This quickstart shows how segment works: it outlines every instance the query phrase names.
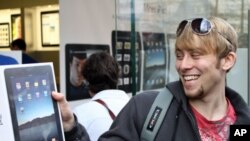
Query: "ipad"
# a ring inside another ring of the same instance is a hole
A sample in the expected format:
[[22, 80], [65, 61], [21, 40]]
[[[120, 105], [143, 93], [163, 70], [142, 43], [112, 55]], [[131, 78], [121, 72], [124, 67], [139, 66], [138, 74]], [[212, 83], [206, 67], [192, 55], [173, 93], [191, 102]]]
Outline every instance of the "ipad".
[[167, 61], [167, 56], [165, 40], [165, 34], [163, 33], [143, 32], [142, 34], [144, 50], [144, 64], [143, 71], [144, 69], [143, 78], [143, 90], [157, 89], [162, 88], [164, 87], [166, 83]]
[[[112, 44], [113, 56], [116, 57], [117, 62], [120, 64], [121, 73], [121, 77], [119, 78], [118, 89], [124, 90], [127, 93], [131, 93], [132, 91], [132, 73], [134, 73], [130, 70], [132, 70], [131, 66], [132, 62], [132, 58], [131, 54], [132, 52], [131, 39], [131, 32], [129, 31], [119, 31], [113, 30], [112, 33]], [[140, 90], [141, 86], [141, 74], [140, 76], [141, 70], [141, 57], [140, 53], [141, 49], [141, 38], [139, 32], [135, 32], [135, 40], [136, 38], [135, 45], [135, 71], [136, 79], [135, 77], [136, 85], [136, 90], [137, 92]]]
[[110, 53], [109, 45], [103, 44], [66, 44], [65, 49], [65, 60], [66, 64], [65, 66], [66, 74], [65, 78], [66, 82], [66, 97], [68, 101], [86, 99], [90, 98], [90, 96], [88, 90], [88, 84], [84, 78], [82, 74], [83, 67], [86, 60], [91, 54], [98, 52], [104, 51]]
[[31, 141], [50, 140], [63, 141], [64, 139], [62, 127], [61, 122], [60, 113], [56, 101], [51, 98], [51, 92], [56, 90], [54, 74], [53, 68], [51, 64], [42, 63], [35, 65], [14, 65], [11, 67], [5, 68], [4, 73], [6, 84], [8, 97], [11, 116], [12, 120], [13, 130], [15, 137], [15, 141]]

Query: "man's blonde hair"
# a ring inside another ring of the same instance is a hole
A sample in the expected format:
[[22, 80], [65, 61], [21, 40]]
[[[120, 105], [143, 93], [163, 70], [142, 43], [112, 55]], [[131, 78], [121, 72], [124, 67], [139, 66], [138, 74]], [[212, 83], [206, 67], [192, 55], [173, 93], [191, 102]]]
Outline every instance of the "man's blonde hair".
[[238, 38], [237, 34], [235, 30], [229, 23], [224, 20], [220, 18], [215, 17], [211, 17], [207, 19], [212, 23], [212, 29], [208, 34], [204, 35], [199, 35], [195, 33], [194, 32], [191, 27], [191, 24], [187, 24], [185, 28], [179, 36], [177, 36], [176, 43], [176, 49], [188, 49], [186, 50], [199, 48], [200, 49], [206, 53], [212, 53], [216, 54], [219, 59], [220, 59], [226, 56], [231, 51], [236, 52], [236, 51], [238, 47]]

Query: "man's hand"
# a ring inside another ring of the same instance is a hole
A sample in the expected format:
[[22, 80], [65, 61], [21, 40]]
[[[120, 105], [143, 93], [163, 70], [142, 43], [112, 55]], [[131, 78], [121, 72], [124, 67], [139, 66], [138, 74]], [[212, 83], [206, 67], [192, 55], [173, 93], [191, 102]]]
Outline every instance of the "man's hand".
[[57, 92], [52, 92], [52, 96], [58, 103], [62, 118], [63, 125], [64, 131], [65, 132], [69, 131], [74, 127], [75, 123], [73, 112], [72, 112], [69, 104], [65, 98], [66, 97], [62, 94]]

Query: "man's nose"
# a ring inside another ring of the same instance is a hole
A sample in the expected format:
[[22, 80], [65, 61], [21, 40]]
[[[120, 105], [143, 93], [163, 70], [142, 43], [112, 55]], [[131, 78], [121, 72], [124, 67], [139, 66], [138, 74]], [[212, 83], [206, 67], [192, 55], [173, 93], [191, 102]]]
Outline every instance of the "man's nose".
[[181, 59], [180, 66], [179, 65], [180, 69], [184, 70], [189, 69], [191, 69], [193, 67], [194, 63], [194, 61], [191, 56], [187, 55], [186, 54], [182, 60]]

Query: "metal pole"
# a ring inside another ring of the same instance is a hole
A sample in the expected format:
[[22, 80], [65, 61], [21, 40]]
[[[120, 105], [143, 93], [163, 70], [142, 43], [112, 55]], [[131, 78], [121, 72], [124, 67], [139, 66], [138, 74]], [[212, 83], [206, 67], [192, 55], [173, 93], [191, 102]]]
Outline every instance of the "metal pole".
[[136, 36], [135, 33], [136, 35], [135, 28], [135, 15], [134, 0], [131, 0], [131, 64], [132, 62], [131, 66], [132, 66], [131, 70], [132, 74], [132, 96], [136, 95], [136, 79], [135, 64], [136, 66], [135, 51], [136, 50], [135, 47]]

